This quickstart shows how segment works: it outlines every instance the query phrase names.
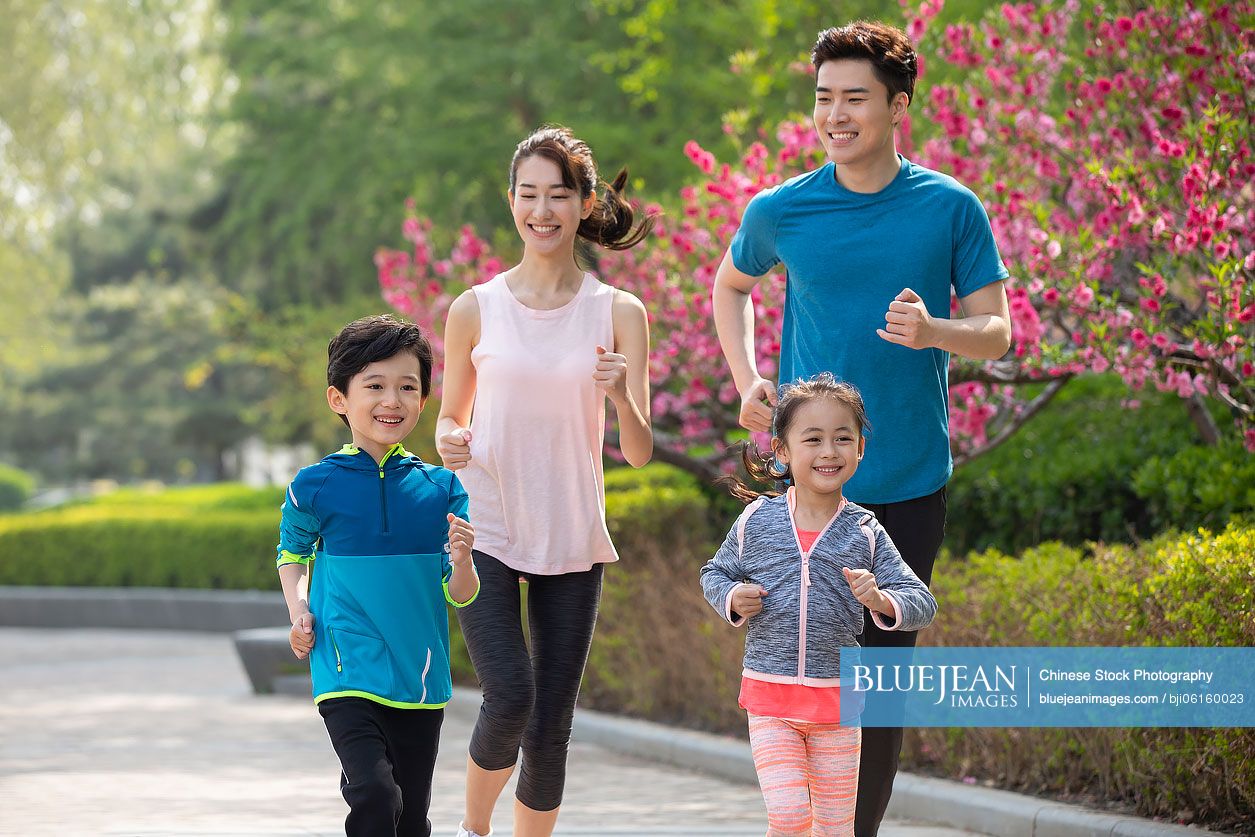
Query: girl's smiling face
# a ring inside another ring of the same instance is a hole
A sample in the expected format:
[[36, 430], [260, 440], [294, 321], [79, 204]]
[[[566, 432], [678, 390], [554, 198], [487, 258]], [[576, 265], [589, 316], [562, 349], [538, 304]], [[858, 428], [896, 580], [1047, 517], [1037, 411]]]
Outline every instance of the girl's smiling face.
[[849, 406], [832, 398], [817, 397], [800, 406], [792, 417], [784, 439], [773, 439], [776, 457], [790, 468], [793, 481], [797, 488], [818, 495], [840, 494], [843, 486], [853, 475], [863, 454], [865, 442], [854, 413]]

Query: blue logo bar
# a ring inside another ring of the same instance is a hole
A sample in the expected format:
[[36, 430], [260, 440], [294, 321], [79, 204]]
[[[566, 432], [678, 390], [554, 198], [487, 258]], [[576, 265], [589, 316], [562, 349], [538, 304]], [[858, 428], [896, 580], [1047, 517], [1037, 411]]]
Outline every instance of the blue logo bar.
[[845, 726], [895, 727], [1255, 727], [1255, 648], [1071, 647], [922, 647], [910, 648], [841, 648], [841, 717]]

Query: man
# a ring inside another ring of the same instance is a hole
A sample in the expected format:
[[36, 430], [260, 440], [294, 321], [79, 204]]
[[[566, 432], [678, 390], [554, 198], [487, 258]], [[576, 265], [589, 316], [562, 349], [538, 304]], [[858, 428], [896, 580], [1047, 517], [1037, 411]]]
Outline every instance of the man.
[[[947, 420], [947, 372], [949, 352], [976, 359], [997, 359], [1009, 350], [1011, 331], [1002, 265], [985, 210], [975, 195], [950, 177], [914, 164], [897, 154], [895, 133], [912, 100], [917, 71], [916, 54], [904, 31], [878, 23], [859, 22], [822, 31], [811, 55], [817, 73], [813, 122], [829, 162], [754, 198], [718, 272], [713, 297], [716, 328], [741, 398], [740, 423], [749, 430], [769, 432], [777, 386], [761, 377], [754, 361], [752, 287], [779, 262], [788, 272], [779, 368], [781, 384], [828, 371], [860, 388], [872, 428], [863, 463], [846, 486], [846, 496], [874, 512], [916, 574], [928, 584], [944, 530], [946, 484], [952, 471]], [[891, 793], [903, 730], [866, 728], [863, 733], [855, 833], [860, 837], [876, 835]], [[868, 618], [863, 637], [866, 646], [915, 646], [915, 633], [880, 631]], [[959, 298], [963, 316], [950, 319], [951, 289]]]

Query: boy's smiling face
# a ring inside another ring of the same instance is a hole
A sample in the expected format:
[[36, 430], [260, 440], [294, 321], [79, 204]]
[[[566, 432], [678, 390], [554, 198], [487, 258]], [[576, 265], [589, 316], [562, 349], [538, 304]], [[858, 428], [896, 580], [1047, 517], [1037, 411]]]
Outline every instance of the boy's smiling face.
[[391, 447], [400, 442], [412, 432], [420, 416], [426, 400], [422, 393], [419, 360], [411, 352], [402, 352], [389, 358], [369, 364], [349, 380], [348, 392], [342, 393], [335, 387], [328, 387], [327, 396], [331, 409], [347, 418], [355, 446], [371, 455], [378, 463]]

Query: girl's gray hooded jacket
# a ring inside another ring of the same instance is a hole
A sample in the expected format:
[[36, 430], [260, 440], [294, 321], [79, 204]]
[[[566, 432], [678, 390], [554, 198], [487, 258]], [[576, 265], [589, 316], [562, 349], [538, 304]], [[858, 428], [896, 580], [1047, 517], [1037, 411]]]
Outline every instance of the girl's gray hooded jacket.
[[710, 605], [735, 627], [747, 621], [731, 610], [732, 592], [743, 582], [759, 584], [768, 591], [761, 611], [749, 621], [744, 666], [747, 677], [774, 682], [822, 686], [836, 686], [840, 673], [840, 647], [854, 647], [864, 624], [864, 606], [855, 598], [841, 568], [871, 570], [879, 587], [894, 603], [899, 618], [891, 625], [873, 611], [872, 618], [881, 629], [916, 631], [930, 624], [937, 609], [935, 598], [906, 563], [871, 511], [846, 501], [815, 540], [810, 551], [804, 553], [796, 536], [791, 487], [786, 495], [753, 501], [739, 518], [719, 550], [700, 572], [704, 594]]

